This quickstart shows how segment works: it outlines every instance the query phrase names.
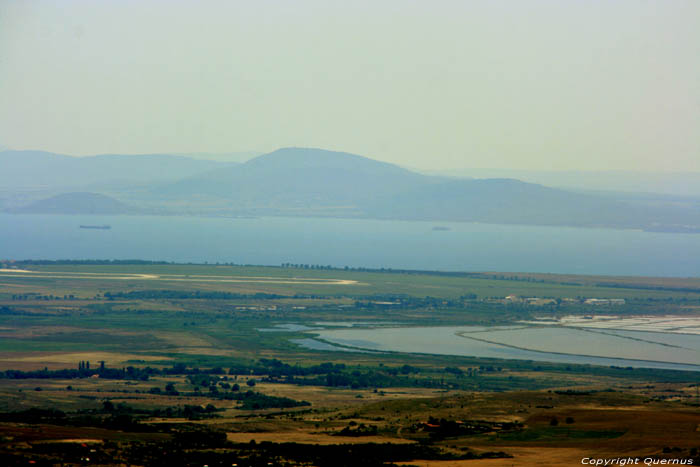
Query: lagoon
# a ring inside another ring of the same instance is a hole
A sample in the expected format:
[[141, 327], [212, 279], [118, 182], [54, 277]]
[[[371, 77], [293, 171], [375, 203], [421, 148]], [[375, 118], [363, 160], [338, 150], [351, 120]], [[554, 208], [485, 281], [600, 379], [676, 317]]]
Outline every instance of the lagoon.
[[602, 332], [595, 330], [549, 326], [440, 326], [436, 327], [364, 328], [312, 330], [318, 338], [327, 343], [367, 350], [461, 356], [614, 366], [676, 369], [700, 371], [700, 335], [672, 335], [664, 333], [627, 331], [619, 330]]

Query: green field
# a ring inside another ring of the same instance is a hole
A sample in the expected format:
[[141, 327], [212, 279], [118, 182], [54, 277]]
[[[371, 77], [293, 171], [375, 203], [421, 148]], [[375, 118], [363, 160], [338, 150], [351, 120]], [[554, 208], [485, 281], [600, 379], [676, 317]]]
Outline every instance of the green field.
[[[164, 449], [197, 464], [221, 462], [222, 457], [240, 465], [290, 465], [283, 462], [312, 462], [330, 455], [325, 449], [334, 449], [360, 465], [366, 462], [352, 456], [365, 452], [373, 459], [406, 460], [409, 455], [426, 462], [451, 462], [455, 465], [495, 465], [506, 456], [515, 456], [524, 465], [540, 465], [527, 449], [534, 446], [563, 463], [572, 452], [552, 448], [625, 444], [630, 452], [662, 452], [671, 437], [680, 454], [691, 456], [698, 437], [698, 374], [691, 372], [577, 365], [436, 355], [309, 350], [291, 341], [310, 336], [300, 331], [267, 332], [262, 329], [281, 324], [312, 324], [321, 321], [359, 321], [371, 324], [398, 323], [407, 326], [485, 324], [505, 324], [525, 319], [577, 314], [698, 316], [700, 312], [700, 280], [480, 273], [471, 274], [175, 264], [55, 264], [14, 264], [19, 270], [0, 270], [0, 458], [8, 465], [29, 454], [42, 463], [67, 458], [67, 439], [100, 441], [92, 457], [130, 462], [155, 457]], [[585, 305], [586, 298], [624, 298], [625, 305]], [[634, 417], [608, 418], [620, 411], [634, 408]], [[534, 302], [504, 300], [507, 295], [542, 299]]]
[[[81, 352], [88, 351], [125, 352], [197, 363], [211, 362], [224, 365], [227, 359], [253, 359], [266, 356], [302, 363], [330, 357], [351, 361], [402, 361], [409, 357], [306, 350], [290, 342], [291, 338], [306, 337], [303, 333], [258, 331], [275, 324], [357, 320], [371, 323], [398, 322], [408, 325], [475, 324], [508, 323], [517, 320], [579, 313], [638, 314], [696, 314], [700, 308], [700, 280], [511, 274], [411, 272], [240, 266], [160, 264], [15, 264], [16, 270], [0, 270], [0, 306], [5, 307], [0, 352], [7, 352], [6, 359], [23, 352]], [[593, 306], [582, 303], [587, 298], [624, 298], [625, 305]], [[503, 299], [508, 295], [543, 298], [542, 304], [513, 303]], [[453, 360], [446, 356], [434, 359]]]
[[[25, 266], [43, 275], [34, 279], [29, 274], [0, 273], [0, 281], [9, 290], [14, 284], [34, 284], [40, 288], [57, 292], [74, 290], [78, 288], [93, 291], [114, 289], [185, 288], [192, 290], [224, 290], [246, 293], [264, 292], [291, 295], [302, 293], [354, 297], [378, 294], [404, 294], [418, 297], [429, 296], [443, 298], [455, 298], [471, 292], [480, 297], [503, 297], [510, 294], [545, 297], [595, 297], [641, 299], [700, 299], [700, 279], [639, 278], [604, 276], [551, 275], [512, 273], [475, 273], [471, 274], [376, 272], [335, 269], [328, 270], [272, 267], [196, 265], [86, 265], [57, 264]], [[49, 273], [150, 275], [165, 276], [152, 280], [126, 279], [114, 280], [89, 278], [51, 278]], [[315, 284], [309, 285], [301, 283], [281, 284], [256, 282], [256, 279], [306, 280], [311, 279], [357, 281], [354, 285]], [[241, 279], [240, 283], [226, 283], [214, 282], [218, 279]], [[168, 280], [177, 275], [179, 280]]]

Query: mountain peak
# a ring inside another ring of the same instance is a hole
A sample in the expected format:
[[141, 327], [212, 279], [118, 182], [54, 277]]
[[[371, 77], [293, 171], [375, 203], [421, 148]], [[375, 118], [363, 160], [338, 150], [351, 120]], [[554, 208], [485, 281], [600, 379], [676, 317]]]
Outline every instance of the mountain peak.
[[359, 155], [316, 148], [286, 147], [251, 159], [245, 165], [261, 168], [266, 167], [284, 168], [284, 169], [327, 168], [351, 170], [364, 170], [381, 168], [399, 170], [404, 170], [395, 165], [375, 160]]

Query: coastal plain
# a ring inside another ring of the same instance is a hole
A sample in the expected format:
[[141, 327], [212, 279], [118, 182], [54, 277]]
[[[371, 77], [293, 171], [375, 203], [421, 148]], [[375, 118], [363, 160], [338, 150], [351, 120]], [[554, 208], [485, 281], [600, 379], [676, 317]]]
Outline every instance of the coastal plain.
[[152, 263], [143, 261], [63, 262], [5, 262], [0, 269], [0, 453], [4, 465], [47, 464], [61, 460], [78, 464], [150, 464], [165, 453], [188, 465], [569, 465], [587, 457], [637, 456], [700, 462], [700, 372], [615, 364], [611, 365], [443, 354], [372, 350], [359, 343], [350, 346], [317, 339], [324, 331], [349, 330], [360, 335], [376, 330], [434, 327], [596, 327], [597, 331], [616, 332], [633, 322], [633, 332], [662, 332], [670, 345], [700, 318], [700, 279], [686, 279], [477, 272], [469, 273], [356, 269], [309, 265], [257, 266]]

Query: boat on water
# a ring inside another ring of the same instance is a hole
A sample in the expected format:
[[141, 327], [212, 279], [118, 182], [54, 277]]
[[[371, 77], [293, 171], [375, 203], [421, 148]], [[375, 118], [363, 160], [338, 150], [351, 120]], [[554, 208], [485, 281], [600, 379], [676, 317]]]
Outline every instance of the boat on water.
[[111, 226], [109, 225], [80, 225], [79, 228], [84, 229], [90, 229], [107, 230], [111, 229]]
[[450, 227], [440, 226], [435, 226], [431, 229], [434, 231], [448, 231], [452, 229]]

